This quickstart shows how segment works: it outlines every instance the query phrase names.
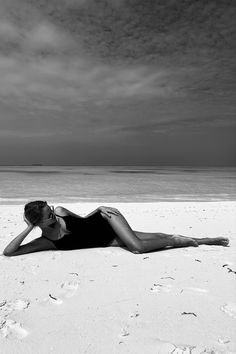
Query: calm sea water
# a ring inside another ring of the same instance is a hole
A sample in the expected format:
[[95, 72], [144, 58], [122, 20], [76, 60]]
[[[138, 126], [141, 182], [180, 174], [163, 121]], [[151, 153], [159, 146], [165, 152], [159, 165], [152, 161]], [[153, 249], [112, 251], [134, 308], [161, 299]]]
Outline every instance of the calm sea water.
[[236, 200], [236, 168], [204, 168], [172, 167], [134, 166], [130, 167], [114, 166], [99, 167], [75, 166], [0, 166], [0, 204], [22, 204], [30, 200], [46, 200], [50, 202], [103, 202], [148, 202], [171, 201], [217, 201]]

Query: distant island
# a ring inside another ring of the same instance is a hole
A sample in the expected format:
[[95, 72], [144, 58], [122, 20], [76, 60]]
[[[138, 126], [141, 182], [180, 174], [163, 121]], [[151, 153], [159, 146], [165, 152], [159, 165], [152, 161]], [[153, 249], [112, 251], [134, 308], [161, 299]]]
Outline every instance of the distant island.
[[32, 166], [43, 166], [43, 164], [35, 163], [33, 164], [30, 165]]

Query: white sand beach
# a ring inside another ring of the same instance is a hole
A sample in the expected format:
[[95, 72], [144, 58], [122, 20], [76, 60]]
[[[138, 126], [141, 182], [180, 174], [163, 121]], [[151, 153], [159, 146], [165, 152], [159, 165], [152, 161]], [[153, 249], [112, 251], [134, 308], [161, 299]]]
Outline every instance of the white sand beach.
[[[124, 249], [116, 247], [66, 251], [46, 251], [9, 258], [2, 255], [0, 259], [0, 352], [6, 354], [48, 353], [93, 354], [111, 353], [116, 354], [199, 353], [236, 353], [236, 261], [235, 257], [236, 229], [236, 202], [181, 202], [104, 204], [115, 206], [124, 214], [132, 228], [139, 231], [162, 232], [198, 237], [229, 237], [231, 247], [205, 246], [175, 249], [136, 255]], [[26, 227], [22, 217], [23, 205], [1, 205], [0, 210], [0, 247], [1, 253], [8, 242]], [[83, 216], [102, 204], [88, 203], [80, 204], [62, 204], [67, 208]], [[26, 242], [39, 235], [39, 229], [34, 229], [30, 236], [26, 238]]]

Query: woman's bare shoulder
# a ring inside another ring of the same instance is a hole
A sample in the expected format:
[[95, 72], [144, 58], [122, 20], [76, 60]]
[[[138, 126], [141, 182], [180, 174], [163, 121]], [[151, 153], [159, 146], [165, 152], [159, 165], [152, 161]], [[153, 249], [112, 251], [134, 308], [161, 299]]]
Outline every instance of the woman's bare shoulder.
[[56, 216], [63, 217], [68, 216], [72, 216], [78, 218], [83, 218], [80, 215], [76, 214], [69, 210], [63, 207], [59, 206], [55, 208], [55, 212]]
[[61, 206], [57, 206], [54, 211], [56, 212], [54, 213], [58, 216], [62, 216], [61, 217], [69, 215], [68, 210], [65, 208]]

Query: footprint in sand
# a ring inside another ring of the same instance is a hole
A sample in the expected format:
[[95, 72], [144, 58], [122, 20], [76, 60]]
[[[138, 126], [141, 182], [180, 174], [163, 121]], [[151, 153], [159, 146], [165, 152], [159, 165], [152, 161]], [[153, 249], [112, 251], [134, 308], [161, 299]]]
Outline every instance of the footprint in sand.
[[68, 282], [66, 281], [60, 285], [60, 291], [55, 294], [53, 293], [49, 293], [49, 298], [46, 299], [46, 301], [50, 301], [52, 303], [56, 305], [60, 305], [63, 303], [63, 299], [73, 297], [75, 294], [78, 288], [79, 284], [78, 282]]
[[4, 310], [3, 311], [8, 313], [8, 314], [15, 310], [19, 311], [23, 311], [25, 309], [29, 307], [30, 303], [30, 301], [29, 300], [17, 299], [14, 301], [9, 301], [5, 300], [0, 302], [0, 309]]
[[189, 345], [177, 345], [173, 343], [167, 342], [160, 340], [158, 340], [157, 345], [157, 353], [160, 354], [165, 354], [169, 353], [174, 354], [211, 354], [216, 353], [214, 350], [202, 347], [198, 347]]
[[120, 333], [119, 336], [120, 337], [126, 337], [130, 335], [128, 326], [122, 328]]
[[6, 305], [7, 301], [6, 300], [2, 300], [0, 303], [0, 309], [4, 307]]
[[208, 291], [207, 289], [194, 287], [188, 287], [181, 289], [185, 291], [190, 291], [197, 292], [201, 294], [207, 293]]
[[[129, 326], [129, 324], [125, 324], [127, 325], [124, 325], [124, 327], [122, 327], [120, 332], [118, 336], [118, 337], [122, 338], [127, 337], [130, 335]], [[140, 314], [138, 311], [135, 311], [129, 314], [129, 319], [133, 319], [130, 321], [132, 321], [141, 315]], [[119, 342], [119, 344], [122, 343], [124, 342]]]
[[18, 339], [22, 339], [29, 335], [29, 332], [24, 328], [23, 328], [21, 324], [15, 321], [10, 319], [7, 319], [1, 323], [0, 326], [0, 330], [4, 338], [8, 338], [13, 339], [17, 338]]
[[[193, 346], [181, 345], [179, 346], [174, 344], [174, 343], [162, 341], [163, 340], [158, 340], [156, 344], [157, 344], [157, 353], [160, 354], [165, 354], [169, 353], [174, 354], [194, 354], [198, 352], [193, 351], [194, 347]], [[199, 352], [199, 354], [204, 352], [205, 353], [206, 353], [203, 348], [203, 350]]]
[[176, 345], [174, 350], [169, 353], [174, 354], [207, 354], [212, 354], [216, 353], [214, 351], [210, 349], [209, 352], [206, 348], [194, 347], [189, 346], [185, 347], [178, 347]]
[[62, 299], [58, 298], [57, 297], [50, 294], [49, 295], [49, 299], [46, 299], [46, 301], [50, 301], [52, 303], [56, 305], [61, 305], [63, 303]]
[[230, 304], [226, 304], [221, 307], [221, 310], [231, 317], [233, 317], [235, 320], [236, 316], [236, 304], [234, 303], [228, 303]]
[[168, 284], [169, 285], [155, 284], [154, 284], [152, 288], [150, 288], [151, 291], [155, 293], [157, 293], [166, 292], [166, 293], [171, 291], [172, 289], [172, 285]]
[[61, 288], [62, 288], [64, 293], [64, 297], [69, 298], [74, 296], [78, 288], [79, 283], [77, 282], [65, 282], [61, 284]]
[[141, 314], [137, 311], [136, 311], [132, 313], [130, 313], [129, 317], [133, 319], [139, 317], [140, 315]]
[[218, 339], [218, 341], [219, 343], [225, 345], [223, 344], [227, 344], [230, 343], [230, 339], [226, 338], [222, 338], [222, 337]]
[[28, 300], [17, 299], [16, 301], [12, 302], [8, 302], [7, 305], [10, 309], [14, 310], [18, 310], [21, 311], [29, 307], [30, 303]]

